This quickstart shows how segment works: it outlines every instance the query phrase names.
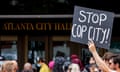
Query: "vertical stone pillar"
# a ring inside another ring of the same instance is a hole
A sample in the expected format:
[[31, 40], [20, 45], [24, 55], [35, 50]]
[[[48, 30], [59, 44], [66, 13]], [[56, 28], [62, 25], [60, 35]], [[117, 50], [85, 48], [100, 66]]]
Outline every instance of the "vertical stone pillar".
[[48, 64], [49, 54], [50, 50], [49, 52], [48, 40], [48, 36], [46, 36], [45, 39], [45, 55], [46, 53], [45, 58]]
[[23, 68], [25, 62], [27, 62], [27, 60], [28, 56], [27, 58], [28, 50], [28, 36], [18, 36], [17, 46], [18, 50], [18, 60], [19, 70], [21, 71]]

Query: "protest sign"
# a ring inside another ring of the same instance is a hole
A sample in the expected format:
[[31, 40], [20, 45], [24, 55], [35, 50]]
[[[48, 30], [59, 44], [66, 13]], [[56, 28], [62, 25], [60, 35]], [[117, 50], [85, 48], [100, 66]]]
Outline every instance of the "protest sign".
[[110, 45], [111, 36], [112, 32], [113, 21], [114, 17], [114, 13], [106, 11], [99, 10], [88, 8], [76, 6], [75, 5], [73, 19], [73, 23], [71, 33], [71, 38], [70, 40], [74, 42], [82, 43], [83, 44], [87, 44], [89, 40], [91, 40], [92, 39], [95, 43], [97, 47], [99, 47], [109, 49]]

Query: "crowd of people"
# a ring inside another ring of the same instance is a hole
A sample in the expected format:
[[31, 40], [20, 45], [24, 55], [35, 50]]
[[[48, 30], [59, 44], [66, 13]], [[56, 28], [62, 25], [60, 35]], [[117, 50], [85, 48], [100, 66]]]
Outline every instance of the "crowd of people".
[[95, 60], [99, 70], [102, 72], [120, 72], [120, 54], [116, 54], [108, 52], [104, 54], [103, 58], [100, 57], [96, 50], [96, 47], [93, 41], [91, 39], [88, 43], [88, 46], [89, 50], [92, 54]]
[[[90, 62], [86, 65], [83, 65], [83, 64], [79, 57], [75, 54], [73, 54], [69, 57], [64, 57], [64, 54], [60, 52], [57, 52], [55, 59], [50, 61], [49, 61], [48, 65], [45, 61], [45, 59], [41, 58], [40, 57], [38, 63], [40, 67], [38, 69], [40, 70], [36, 71], [37, 72], [120, 72], [120, 56], [119, 54], [115, 54], [110, 52], [106, 52], [103, 57], [100, 57], [98, 53], [97, 52], [96, 47], [93, 41], [89, 41], [88, 44], [88, 48], [92, 55], [88, 61]], [[18, 70], [19, 66], [18, 68], [18, 63], [16, 61], [12, 60], [8, 61], [10, 60], [6, 61], [2, 64], [1, 69], [0, 71], [3, 72], [19, 72]], [[28, 62], [27, 61], [24, 65], [23, 70], [20, 72], [35, 72], [33, 69], [32, 66], [32, 64]]]

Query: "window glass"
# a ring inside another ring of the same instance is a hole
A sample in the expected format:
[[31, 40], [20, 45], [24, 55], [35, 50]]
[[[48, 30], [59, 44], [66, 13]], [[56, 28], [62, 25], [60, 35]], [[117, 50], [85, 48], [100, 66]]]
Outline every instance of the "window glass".
[[36, 64], [40, 57], [45, 58], [45, 43], [41, 41], [32, 41], [34, 40], [28, 42], [28, 62], [33, 63], [31, 64]]
[[53, 42], [53, 57], [55, 57], [57, 53], [58, 52], [62, 52], [66, 58], [67, 57], [70, 56], [70, 49], [67, 45], [67, 43], [63, 41], [64, 42], [60, 41], [62, 42], [58, 41], [59, 42], [55, 41], [57, 42]]
[[1, 56], [6, 60], [17, 60], [17, 42], [15, 41], [0, 41], [1, 45]]

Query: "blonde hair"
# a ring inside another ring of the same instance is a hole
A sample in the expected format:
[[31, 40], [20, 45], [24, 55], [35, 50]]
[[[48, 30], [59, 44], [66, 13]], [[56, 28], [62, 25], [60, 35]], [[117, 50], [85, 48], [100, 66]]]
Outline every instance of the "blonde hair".
[[18, 70], [18, 64], [16, 60], [12, 60], [12, 61], [14, 65], [16, 70]]
[[5, 61], [2, 66], [2, 72], [15, 72], [15, 67], [13, 62], [11, 61]]

